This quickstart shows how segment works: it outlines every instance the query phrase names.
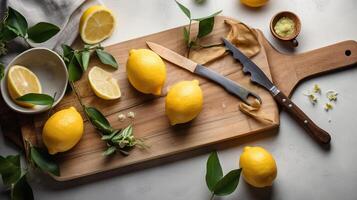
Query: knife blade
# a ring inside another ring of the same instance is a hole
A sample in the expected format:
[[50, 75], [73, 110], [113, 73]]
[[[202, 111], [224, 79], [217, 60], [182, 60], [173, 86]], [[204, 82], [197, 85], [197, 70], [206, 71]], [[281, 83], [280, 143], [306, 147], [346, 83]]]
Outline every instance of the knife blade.
[[272, 95], [277, 103], [283, 107], [312, 137], [322, 144], [329, 144], [331, 139], [331, 135], [316, 125], [300, 108], [296, 105], [284, 94], [279, 90], [258, 66], [241, 52], [237, 47], [227, 40], [223, 38], [223, 41], [227, 49], [231, 52], [233, 57], [242, 64], [243, 68], [243, 72], [250, 74], [252, 82], [257, 84], [268, 90]]
[[160, 56], [165, 59], [176, 65], [193, 73], [199, 75], [208, 79], [222, 86], [226, 90], [230, 93], [240, 98], [246, 104], [251, 105], [248, 101], [248, 97], [251, 96], [255, 98], [261, 102], [261, 98], [256, 94], [252, 92], [235, 82], [214, 71], [203, 66], [165, 47], [155, 43], [151, 42], [146, 42], [150, 49], [151, 49]]

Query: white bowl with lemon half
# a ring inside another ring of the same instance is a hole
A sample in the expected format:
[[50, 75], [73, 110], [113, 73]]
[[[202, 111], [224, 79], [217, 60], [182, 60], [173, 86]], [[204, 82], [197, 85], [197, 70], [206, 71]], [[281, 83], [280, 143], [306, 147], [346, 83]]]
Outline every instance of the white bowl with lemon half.
[[[25, 114], [33, 114], [43, 112], [48, 110], [50, 106], [32, 106], [20, 105], [19, 102], [15, 102], [14, 100], [17, 96], [22, 95], [23, 91], [28, 90], [33, 91], [30, 93], [39, 93], [46, 94], [50, 96], [55, 96], [53, 107], [54, 106], [59, 103], [63, 97], [65, 93], [68, 81], [68, 74], [65, 63], [57, 53], [47, 48], [38, 47], [27, 50], [15, 57], [6, 68], [4, 77], [1, 81], [1, 94], [6, 104], [15, 111]], [[28, 89], [29, 85], [31, 85], [31, 89]]]

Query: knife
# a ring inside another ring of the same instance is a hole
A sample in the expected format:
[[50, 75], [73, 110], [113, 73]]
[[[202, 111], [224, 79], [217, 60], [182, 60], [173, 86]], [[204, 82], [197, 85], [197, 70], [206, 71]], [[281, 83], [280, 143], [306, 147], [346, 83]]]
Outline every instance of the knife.
[[237, 48], [233, 44], [227, 40], [223, 39], [225, 45], [228, 50], [232, 53], [233, 57], [241, 63], [243, 67], [243, 72], [247, 74], [247, 73], [251, 75], [251, 81], [261, 86], [269, 91], [272, 95], [277, 103], [283, 107], [312, 137], [322, 144], [330, 144], [331, 136], [325, 131], [316, 125], [300, 108], [296, 105], [283, 93], [276, 87], [259, 67], [247, 57]]
[[243, 102], [249, 105], [248, 98], [250, 96], [254, 97], [261, 102], [261, 98], [259, 96], [233, 81], [214, 71], [207, 68], [202, 65], [198, 64], [191, 60], [167, 48], [155, 43], [151, 42], [146, 42], [149, 47], [156, 53], [166, 60], [170, 61], [172, 63], [193, 73], [199, 75], [208, 79], [222, 86], [226, 90], [230, 93], [234, 95], [239, 97]]

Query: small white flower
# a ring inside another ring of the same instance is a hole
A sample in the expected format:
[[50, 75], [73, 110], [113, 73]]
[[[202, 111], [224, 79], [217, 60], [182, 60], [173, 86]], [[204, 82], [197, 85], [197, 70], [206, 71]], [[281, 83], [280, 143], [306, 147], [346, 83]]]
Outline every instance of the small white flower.
[[331, 101], [337, 101], [337, 97], [338, 93], [334, 90], [330, 90], [326, 92], [326, 95], [330, 102]]
[[119, 114], [118, 117], [119, 121], [124, 121], [126, 118], [127, 117], [123, 114]]
[[315, 97], [317, 96], [312, 93], [308, 91], [309, 92], [304, 93], [304, 95], [308, 97], [311, 103], [313, 104], [317, 103], [318, 99], [319, 98]]
[[325, 111], [328, 111], [333, 109], [333, 105], [330, 103], [326, 103], [324, 106]]
[[321, 89], [319, 85], [318, 84], [314, 84], [313, 91], [315, 93], [319, 93], [320, 94], [321, 93]]
[[127, 113], [127, 117], [130, 118], [135, 118], [135, 113], [131, 111]]

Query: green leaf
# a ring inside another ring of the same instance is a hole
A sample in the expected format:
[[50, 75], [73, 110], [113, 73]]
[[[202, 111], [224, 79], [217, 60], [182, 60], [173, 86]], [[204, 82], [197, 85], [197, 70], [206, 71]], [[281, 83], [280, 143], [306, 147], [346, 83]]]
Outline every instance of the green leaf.
[[68, 58], [73, 54], [74, 50], [69, 46], [65, 44], [63, 44], [61, 45], [63, 52], [63, 57], [67, 57]]
[[199, 29], [197, 37], [200, 38], [201, 38], [207, 35], [212, 32], [214, 25], [214, 17], [210, 17], [212, 18], [209, 18], [199, 21]]
[[20, 156], [18, 155], [14, 156], [8, 156], [5, 158], [1, 156], [0, 157], [0, 174], [1, 174], [4, 185], [9, 186], [14, 183], [19, 179], [21, 175], [21, 171]]
[[84, 109], [86, 114], [92, 122], [93, 121], [95, 120], [98, 121], [102, 124], [107, 127], [111, 127], [109, 122], [101, 112], [97, 109], [93, 107], [86, 107], [86, 105]]
[[60, 31], [60, 28], [57, 26], [53, 24], [45, 22], [40, 22], [35, 25], [29, 28], [28, 31], [28, 38], [33, 42], [37, 43], [41, 43], [46, 41], [51, 38], [55, 35]]
[[220, 163], [217, 153], [218, 152], [212, 152], [209, 157], [207, 161], [206, 170], [206, 184], [210, 191], [213, 191], [214, 187], [219, 180], [223, 177], [223, 172]]
[[0, 33], [0, 40], [5, 41], [7, 42], [12, 40], [16, 38], [18, 35], [8, 28], [9, 27], [4, 26], [6, 27], [2, 27]]
[[79, 52], [75, 51], [74, 53], [75, 59], [76, 57], [77, 62], [80, 66], [82, 69], [82, 71], [85, 71], [82, 64], [82, 54]]
[[116, 134], [119, 134], [117, 133], [121, 130], [113, 130], [111, 134], [107, 135], [103, 135], [101, 138], [101, 140], [108, 141], [112, 139]]
[[103, 64], [109, 65], [116, 69], [118, 68], [118, 65], [114, 57], [110, 54], [101, 49], [96, 49], [96, 53], [100, 60]]
[[103, 152], [104, 157], [105, 156], [108, 156], [116, 152], [116, 147], [114, 146], [109, 146], [106, 151]]
[[83, 71], [87, 71], [85, 70], [87, 69], [90, 57], [90, 52], [88, 51], [84, 51], [82, 52], [74, 52], [74, 56], [76, 57], [77, 61], [80, 65]]
[[78, 64], [76, 57], [75, 59], [74, 53], [71, 57], [71, 58], [67, 67], [68, 68], [69, 80], [69, 81], [73, 81], [74, 82], [81, 79], [83, 71], [82, 70], [79, 65], [79, 62]]
[[14, 185], [11, 192], [11, 199], [14, 200], [32, 200], [34, 199], [33, 192], [31, 187], [28, 183], [26, 178], [26, 174], [25, 174], [21, 176], [21, 177]]
[[52, 157], [47, 153], [48, 152], [41, 149], [35, 147], [31, 147], [30, 154], [31, 159], [41, 170], [45, 172], [50, 173], [56, 176], [60, 176], [60, 171], [58, 166], [54, 161]]
[[84, 70], [85, 71], [88, 67], [90, 56], [90, 52], [86, 50], [82, 52], [82, 57], [81, 55], [82, 61], [81, 60], [82, 66]]
[[234, 192], [238, 185], [240, 177], [241, 171], [243, 169], [239, 168], [241, 169], [232, 170], [221, 179], [220, 179], [214, 187], [213, 193], [216, 195], [221, 196], [227, 195], [232, 193], [233, 192]]
[[22, 15], [14, 9], [10, 7], [8, 9], [8, 16], [6, 19], [5, 23], [8, 28], [16, 34], [20, 36], [25, 37], [27, 33], [27, 31], [28, 25], [26, 20], [23, 15]]
[[190, 36], [188, 31], [186, 27], [183, 28], [184, 39], [187, 45], [188, 43], [189, 45]]
[[113, 128], [109, 126], [109, 127], [105, 125], [99, 121], [98, 120], [95, 120], [91, 121], [94, 126], [98, 129], [104, 134], [107, 135], [112, 133], [113, 132]]
[[188, 18], [191, 19], [191, 14], [190, 10], [183, 5], [177, 1], [175, 0], [175, 1], [179, 7]]
[[214, 13], [210, 15], [205, 17], [192, 19], [192, 20], [197, 21], [201, 21], [206, 19], [211, 18], [216, 16], [222, 12], [222, 10], [219, 11]]
[[206, 0], [196, 0], [194, 1], [198, 4], [202, 4], [206, 2]]
[[4, 73], [5, 67], [1, 62], [0, 64], [0, 79], [1, 81], [4, 76]]
[[19, 101], [32, 104], [35, 105], [45, 105], [52, 106], [54, 102], [54, 98], [46, 94], [30, 93], [25, 95], [24, 95], [16, 99], [18, 101]]

